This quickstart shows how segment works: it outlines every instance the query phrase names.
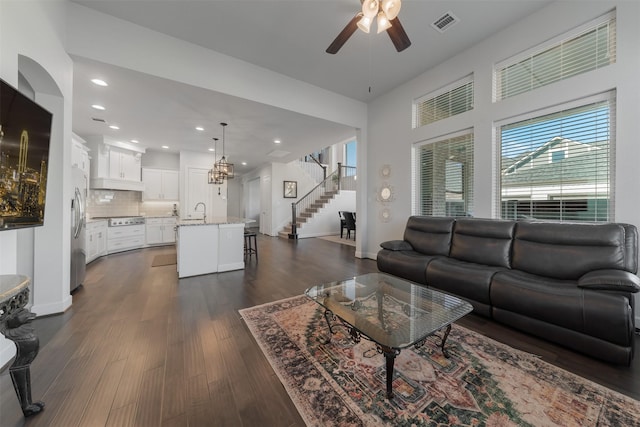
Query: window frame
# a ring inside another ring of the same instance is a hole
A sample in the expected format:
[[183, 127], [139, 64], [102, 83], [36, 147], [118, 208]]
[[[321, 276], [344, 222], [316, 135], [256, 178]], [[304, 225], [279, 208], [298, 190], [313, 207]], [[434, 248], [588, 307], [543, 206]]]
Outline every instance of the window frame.
[[[607, 222], [615, 221], [615, 187], [616, 165], [616, 124], [617, 94], [615, 89], [609, 91], [553, 106], [532, 111], [494, 122], [494, 130], [495, 140], [494, 144], [495, 154], [494, 182], [493, 199], [494, 199], [492, 217], [502, 219], [502, 150], [501, 127], [528, 120], [542, 117], [603, 102], [609, 102], [609, 140], [608, 147], [609, 153], [608, 202], [608, 217]], [[569, 196], [559, 199], [553, 195], [550, 200], [561, 200], [568, 201], [573, 199]], [[602, 221], [588, 221], [584, 222], [604, 222]], [[557, 151], [564, 151], [563, 147]]]
[[[504, 88], [500, 87], [502, 78], [501, 71], [507, 68], [519, 64], [544, 52], [560, 46], [568, 42], [597, 29], [600, 26], [606, 23], [616, 23], [617, 19], [616, 10], [613, 10], [548, 40], [517, 54], [511, 56], [494, 64], [492, 75], [493, 77], [493, 87], [492, 94], [494, 103], [527, 93], [542, 87], [568, 79], [575, 76], [590, 72], [603, 67], [599, 67], [555, 80], [537, 87], [532, 88], [507, 97], [503, 95]], [[616, 26], [616, 32], [613, 44], [615, 55], [613, 61], [606, 65], [610, 65], [617, 62], [617, 23]]]
[[[474, 207], [474, 185], [475, 155], [474, 151], [475, 147], [475, 139], [473, 127], [465, 129], [414, 143], [412, 146], [411, 179], [412, 184], [411, 199], [411, 207], [412, 215], [422, 215], [443, 216], [438, 214], [430, 213], [424, 213], [422, 209], [422, 202], [421, 159], [420, 153], [423, 147], [452, 140], [458, 138], [469, 136], [470, 152], [469, 156], [471, 166], [470, 170], [463, 171], [463, 194], [467, 195], [464, 199], [466, 216], [472, 214]], [[471, 188], [465, 185], [465, 182], [470, 184]], [[446, 179], [445, 186], [442, 190], [446, 190]]]
[[[474, 74], [472, 73], [462, 78], [455, 81], [427, 94], [426, 94], [414, 99], [412, 103], [412, 129], [416, 129], [425, 126], [427, 126], [433, 123], [473, 110], [475, 101], [475, 89]], [[428, 101], [434, 100], [440, 96], [454, 91], [467, 85], [471, 83], [470, 95], [471, 93], [471, 106], [470, 108], [459, 113], [451, 114], [445, 117], [441, 118], [425, 123], [419, 123], [418, 118], [418, 105]]]

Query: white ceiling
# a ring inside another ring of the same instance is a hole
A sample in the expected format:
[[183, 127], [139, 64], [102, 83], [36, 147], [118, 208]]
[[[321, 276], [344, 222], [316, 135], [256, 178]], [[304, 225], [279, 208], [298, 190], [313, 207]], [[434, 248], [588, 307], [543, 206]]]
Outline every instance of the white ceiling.
[[[324, 51], [360, 7], [358, 0], [227, 0], [71, 0], [77, 3], [113, 16], [248, 62], [363, 102], [368, 102], [543, 7], [550, 0], [404, 0], [399, 18], [413, 45], [401, 53], [396, 52], [387, 34], [365, 34], [358, 30], [335, 56]], [[84, 137], [100, 134], [123, 140], [138, 139], [149, 149], [160, 149], [160, 145], [169, 145], [172, 152], [187, 149], [206, 152], [212, 137], [221, 137], [220, 120], [229, 121], [226, 133], [226, 154], [234, 163], [247, 162], [246, 170], [252, 169], [266, 161], [288, 161], [355, 135], [353, 129], [338, 124], [267, 106], [81, 58], [74, 57], [74, 94], [73, 127], [75, 132]], [[447, 12], [453, 13], [461, 21], [442, 34], [432, 28], [430, 24]], [[114, 84], [105, 89], [92, 86], [87, 80], [97, 74], [106, 75]], [[99, 117], [120, 126], [120, 131], [112, 131], [103, 123], [93, 121], [90, 117]], [[287, 151], [291, 154], [281, 158], [268, 158], [267, 153], [275, 149]], [[89, 108], [94, 103], [103, 103], [108, 110], [101, 113]], [[206, 132], [193, 132], [196, 125], [205, 126]], [[280, 147], [273, 144], [273, 138], [282, 138]]]

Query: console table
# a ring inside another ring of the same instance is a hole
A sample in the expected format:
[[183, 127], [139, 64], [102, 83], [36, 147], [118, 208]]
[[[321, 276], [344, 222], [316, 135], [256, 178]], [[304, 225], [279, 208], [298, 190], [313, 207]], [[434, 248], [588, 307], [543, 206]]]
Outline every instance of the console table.
[[31, 322], [37, 316], [25, 308], [29, 300], [29, 278], [21, 275], [0, 275], [0, 333], [16, 344], [16, 355], [13, 363], [10, 367], [10, 375], [25, 418], [38, 413], [46, 406], [40, 401], [32, 402], [31, 392], [30, 365], [37, 355], [39, 350], [39, 340], [34, 331]]

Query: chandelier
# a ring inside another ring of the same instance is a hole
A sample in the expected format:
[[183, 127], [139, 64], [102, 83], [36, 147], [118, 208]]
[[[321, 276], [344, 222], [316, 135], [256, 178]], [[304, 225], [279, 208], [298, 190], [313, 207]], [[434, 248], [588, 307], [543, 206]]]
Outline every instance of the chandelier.
[[[213, 167], [208, 174], [208, 182], [211, 184], [221, 185], [226, 180], [234, 178], [234, 166], [232, 163], [228, 163], [225, 156], [225, 128], [228, 123], [219, 123], [222, 127], [222, 155], [219, 161], [215, 161], [215, 153], [214, 156], [214, 163]], [[217, 138], [213, 138], [215, 142], [214, 151], [217, 150]]]
[[401, 7], [401, 0], [364, 0], [362, 3], [362, 18], [358, 21], [357, 26], [366, 33], [369, 33], [373, 19], [376, 18], [377, 24], [377, 34], [388, 29], [392, 26], [391, 21], [397, 17]]

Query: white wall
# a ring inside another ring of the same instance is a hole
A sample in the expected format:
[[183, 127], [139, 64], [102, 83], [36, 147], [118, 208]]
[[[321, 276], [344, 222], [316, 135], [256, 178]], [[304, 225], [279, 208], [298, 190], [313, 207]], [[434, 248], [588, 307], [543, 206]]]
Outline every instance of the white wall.
[[[71, 190], [70, 186], [71, 152], [71, 118], [72, 64], [64, 48], [64, 38], [66, 23], [66, 9], [61, 2], [2, 0], [0, 4], [0, 77], [17, 88], [19, 69], [33, 89], [36, 101], [53, 113], [53, 123], [48, 172], [48, 183], [44, 225], [30, 232], [4, 231], [0, 234], [0, 274], [24, 274], [23, 268], [33, 269], [33, 311], [40, 315], [64, 311], [72, 302], [69, 294], [70, 240], [70, 208]], [[0, 337], [0, 365], [6, 363], [15, 353], [11, 343]]]
[[171, 170], [179, 170], [180, 166], [180, 158], [179, 154], [166, 152], [155, 150], [146, 150], [144, 154], [141, 158], [141, 167], [146, 168], [151, 168]]
[[312, 221], [302, 224], [298, 229], [299, 238], [305, 238], [331, 235], [340, 234], [340, 222], [338, 214], [339, 211], [355, 211], [356, 203], [356, 191], [341, 191], [326, 205], [315, 214]]
[[[369, 104], [367, 162], [368, 179], [359, 174], [358, 179], [367, 179], [366, 203], [372, 207], [366, 214], [372, 226], [366, 228], [369, 240], [363, 248], [363, 254], [375, 259], [380, 242], [401, 237], [408, 217], [411, 213], [411, 150], [414, 143], [438, 137], [464, 129], [473, 129], [475, 145], [474, 158], [474, 216], [491, 218], [494, 204], [493, 185], [495, 175], [494, 122], [548, 106], [557, 105], [615, 89], [617, 93], [615, 198], [615, 221], [630, 223], [640, 227], [640, 193], [637, 189], [637, 166], [640, 160], [640, 119], [640, 93], [637, 82], [640, 59], [638, 51], [640, 2], [618, 1], [598, 1], [594, 2], [555, 2], [508, 28], [479, 43], [474, 47], [439, 65]], [[617, 7], [617, 63], [567, 80], [555, 83], [497, 103], [492, 102], [492, 65], [604, 14]], [[413, 130], [411, 128], [412, 99], [436, 90], [471, 73], [475, 76], [474, 110]], [[390, 164], [392, 172], [388, 181], [396, 190], [396, 200], [388, 205], [392, 214], [389, 223], [381, 223], [377, 217], [380, 206], [375, 200], [375, 189], [382, 181], [378, 171], [383, 164]], [[365, 215], [359, 207], [358, 220]]]

